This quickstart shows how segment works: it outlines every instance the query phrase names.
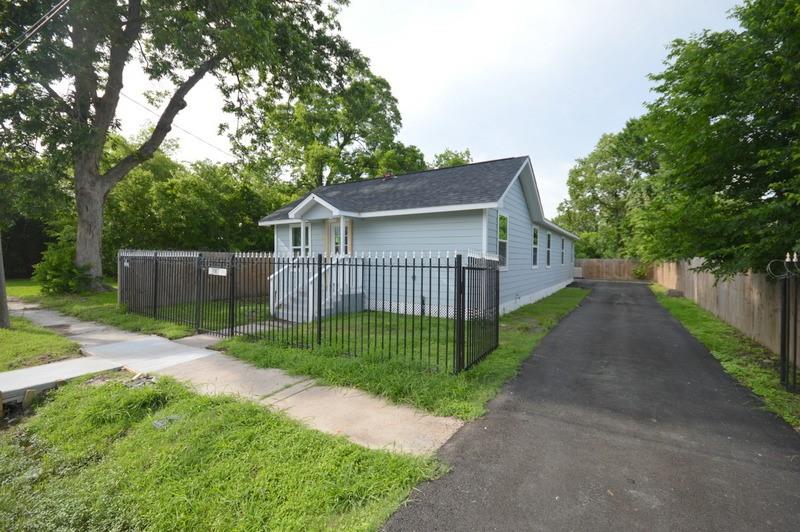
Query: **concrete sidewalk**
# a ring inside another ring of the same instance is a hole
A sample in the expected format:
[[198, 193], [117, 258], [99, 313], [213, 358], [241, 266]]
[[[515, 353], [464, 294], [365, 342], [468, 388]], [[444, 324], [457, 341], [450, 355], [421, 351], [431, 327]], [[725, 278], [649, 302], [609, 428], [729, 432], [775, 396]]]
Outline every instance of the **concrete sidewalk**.
[[279, 369], [258, 368], [234, 358], [209, 349], [219, 338], [208, 335], [198, 335], [173, 341], [156, 336], [131, 333], [96, 323], [84, 322], [53, 311], [35, 308], [14, 301], [11, 305], [12, 314], [23, 317], [79, 342], [86, 357], [9, 372], [0, 373], [0, 393], [18, 396], [28, 389], [43, 390], [54, 386], [60, 381], [103, 370], [124, 368], [136, 373], [150, 373], [172, 377], [189, 384], [199, 393], [236, 395], [284, 413], [308, 426], [327, 433], [344, 436], [354, 442], [367, 447], [423, 455], [435, 452], [462, 426], [462, 422], [454, 418], [432, 416], [409, 407], [397, 405], [355, 389], [323, 386], [306, 377], [292, 376]]

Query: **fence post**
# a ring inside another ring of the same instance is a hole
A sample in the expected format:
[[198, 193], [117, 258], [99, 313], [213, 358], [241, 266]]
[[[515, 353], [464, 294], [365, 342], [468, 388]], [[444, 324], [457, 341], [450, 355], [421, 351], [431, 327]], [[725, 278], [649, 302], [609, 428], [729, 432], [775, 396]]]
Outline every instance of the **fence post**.
[[118, 250], [117, 257], [117, 306], [121, 307], [122, 300], [123, 284], [123, 272], [122, 268], [123, 266], [122, 262], [123, 260], [121, 255], [120, 250]]
[[495, 261], [493, 271], [495, 279], [495, 284], [494, 288], [495, 292], [495, 310], [494, 314], [495, 324], [495, 337], [494, 348], [497, 348], [499, 344], [500, 324], [500, 276], [499, 263]]
[[153, 318], [157, 318], [158, 298], [158, 275], [159, 271], [158, 264], [158, 255], [155, 251], [153, 256], [154, 262], [153, 291], [153, 303], [152, 314]]
[[458, 254], [455, 259], [455, 317], [456, 321], [455, 326], [454, 373], [458, 373], [464, 368], [464, 312], [465, 308], [464, 301], [464, 273], [462, 265], [462, 255]]
[[235, 286], [236, 277], [235, 262], [235, 254], [231, 254], [229, 265], [230, 274], [229, 275], [229, 336], [234, 336], [235, 322], [235, 299], [236, 295]]
[[321, 253], [318, 253], [317, 258], [317, 271], [316, 294], [316, 313], [317, 311], [316, 324], [317, 328], [316, 335], [316, 341], [318, 345], [322, 343], [323, 320], [322, 305], [322, 293], [323, 285], [322, 281], [323, 273], [323, 257]]
[[199, 332], [202, 326], [201, 319], [202, 321], [202, 288], [203, 276], [202, 253], [198, 253], [196, 261], [196, 275], [195, 298], [195, 314], [194, 319], [196, 332]]

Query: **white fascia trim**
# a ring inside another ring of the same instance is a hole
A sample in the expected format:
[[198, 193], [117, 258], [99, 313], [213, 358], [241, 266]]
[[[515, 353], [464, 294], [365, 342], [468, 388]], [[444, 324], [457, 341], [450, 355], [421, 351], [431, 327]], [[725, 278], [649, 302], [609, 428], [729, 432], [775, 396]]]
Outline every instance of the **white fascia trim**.
[[[459, 204], [431, 207], [379, 211], [361, 212], [341, 211], [323, 200], [316, 198], [321, 204], [332, 211], [335, 216], [343, 216], [353, 218], [369, 218], [423, 214], [488, 209], [498, 207], [498, 202], [467, 204]], [[259, 222], [259, 226], [266, 226], [295, 223], [298, 223], [299, 218], [291, 218], [263, 222]], [[302, 202], [292, 210], [288, 215], [291, 217], [295, 210], [301, 208]]]
[[333, 205], [314, 194], [309, 194], [309, 196], [299, 203], [296, 207], [289, 211], [288, 217], [293, 219], [297, 219], [297, 213], [300, 211], [310, 203], [315, 202], [320, 204], [331, 211], [334, 216], [338, 216], [340, 213], [339, 209], [333, 206]]
[[503, 200], [508, 193], [511, 188], [517, 180], [524, 169], [526, 165], [530, 164], [530, 159], [526, 157], [526, 160], [520, 167], [499, 199], [497, 203], [502, 203]]
[[296, 219], [278, 219], [280, 220], [263, 221], [259, 221], [258, 225], [264, 227], [279, 225], [292, 224], [298, 224], [300, 220]]
[[477, 210], [497, 207], [497, 202], [491, 202], [487, 203], [459, 204], [431, 207], [391, 210], [366, 212], [358, 213], [348, 213], [342, 212], [343, 215], [361, 218], [366, 218], [407, 215], [458, 211]]

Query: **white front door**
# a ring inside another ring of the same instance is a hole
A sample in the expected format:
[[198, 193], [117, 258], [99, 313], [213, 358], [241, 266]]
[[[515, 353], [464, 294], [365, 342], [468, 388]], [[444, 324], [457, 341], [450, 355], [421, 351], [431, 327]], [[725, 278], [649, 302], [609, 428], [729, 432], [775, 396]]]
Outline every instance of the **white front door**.
[[330, 221], [329, 220], [328, 232], [329, 230], [328, 241], [328, 254], [331, 256], [343, 254], [348, 254], [352, 253], [351, 224], [349, 220], [344, 223], [344, 238], [342, 242], [341, 233], [341, 225], [339, 219], [335, 219]]

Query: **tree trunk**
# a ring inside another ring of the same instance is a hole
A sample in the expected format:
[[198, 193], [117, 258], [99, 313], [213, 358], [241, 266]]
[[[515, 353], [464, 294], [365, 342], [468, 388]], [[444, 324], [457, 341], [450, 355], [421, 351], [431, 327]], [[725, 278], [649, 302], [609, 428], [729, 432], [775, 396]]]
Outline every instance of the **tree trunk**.
[[0, 328], [10, 328], [10, 321], [7, 301], [6, 286], [2, 248], [2, 241], [0, 236]]
[[75, 181], [76, 187], [77, 226], [76, 253], [76, 265], [86, 268], [91, 280], [93, 289], [101, 289], [103, 285], [101, 251], [104, 201], [107, 193], [107, 188], [99, 176], [93, 175], [89, 172], [76, 171]]

